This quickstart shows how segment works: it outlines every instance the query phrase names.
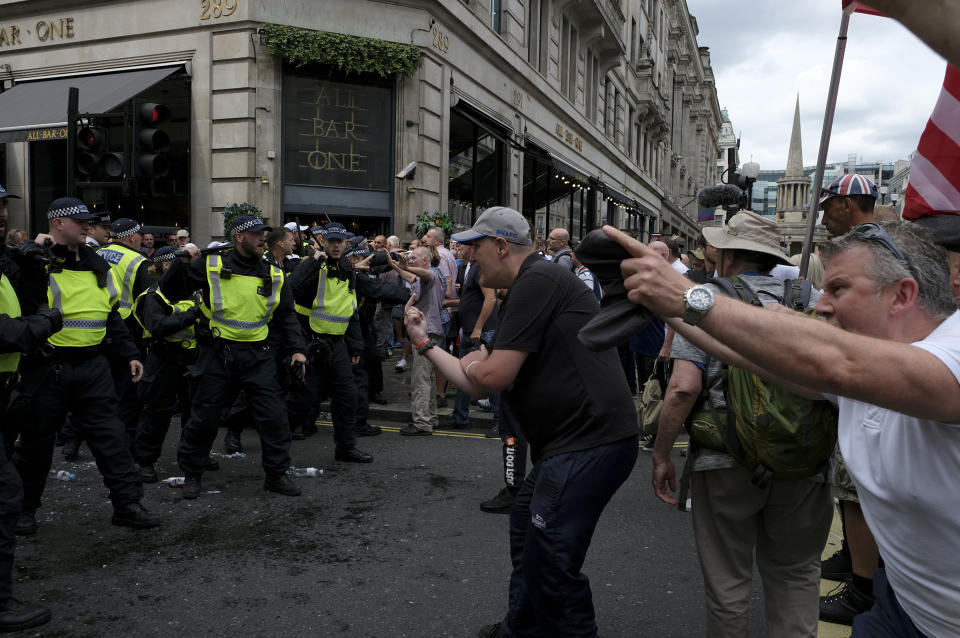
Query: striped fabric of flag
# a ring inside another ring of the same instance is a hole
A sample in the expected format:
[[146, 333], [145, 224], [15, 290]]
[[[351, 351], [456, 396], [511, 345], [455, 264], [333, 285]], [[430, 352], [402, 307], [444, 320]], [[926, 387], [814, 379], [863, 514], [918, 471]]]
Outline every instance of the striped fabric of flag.
[[847, 11], [861, 13], [885, 17], [884, 14], [856, 0], [841, 0], [842, 4], [842, 10]]
[[711, 208], [712, 209], [698, 209], [698, 222], [714, 221], [715, 217], [715, 209]]
[[942, 90], [939, 99], [920, 139], [917, 151], [912, 158], [909, 184], [905, 192], [903, 218], [911, 220], [930, 214], [960, 214], [960, 70], [948, 64]]

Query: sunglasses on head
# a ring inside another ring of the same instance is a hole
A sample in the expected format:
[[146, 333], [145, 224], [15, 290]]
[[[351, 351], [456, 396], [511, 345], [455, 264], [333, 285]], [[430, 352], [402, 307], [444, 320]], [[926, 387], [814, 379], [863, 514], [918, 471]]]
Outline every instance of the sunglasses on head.
[[910, 266], [904, 254], [886, 231], [878, 224], [874, 222], [868, 222], [855, 227], [849, 232], [850, 236], [878, 242], [891, 252], [895, 257], [909, 268]]

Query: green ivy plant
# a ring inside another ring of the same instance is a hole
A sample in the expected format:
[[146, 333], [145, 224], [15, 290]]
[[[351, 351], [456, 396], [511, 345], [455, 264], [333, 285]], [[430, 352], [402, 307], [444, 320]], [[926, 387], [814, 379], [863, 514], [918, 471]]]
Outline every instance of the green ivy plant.
[[256, 206], [246, 203], [231, 203], [224, 208], [223, 213], [223, 236], [229, 240], [231, 237], [230, 230], [235, 219], [241, 215], [252, 215], [261, 219], [263, 218], [261, 210]]
[[411, 76], [417, 71], [421, 55], [418, 46], [350, 35], [312, 30], [277, 24], [265, 24], [262, 28], [262, 41], [270, 54], [284, 59], [298, 67], [314, 62], [331, 65], [345, 73], [374, 73], [386, 78], [399, 74]]
[[431, 213], [425, 212], [417, 217], [415, 229], [416, 237], [421, 238], [431, 227], [437, 227], [444, 231], [445, 235], [449, 237], [454, 228], [454, 221], [446, 214], [442, 215], [438, 212]]

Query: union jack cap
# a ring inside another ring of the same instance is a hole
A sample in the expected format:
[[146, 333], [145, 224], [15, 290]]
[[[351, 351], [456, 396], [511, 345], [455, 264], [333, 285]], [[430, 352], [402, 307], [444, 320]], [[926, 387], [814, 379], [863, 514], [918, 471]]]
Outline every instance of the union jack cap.
[[854, 173], [850, 173], [837, 178], [830, 183], [826, 188], [822, 189], [819, 204], [821, 207], [825, 201], [833, 197], [862, 195], [877, 199], [879, 195], [878, 191], [873, 181], [866, 176]]

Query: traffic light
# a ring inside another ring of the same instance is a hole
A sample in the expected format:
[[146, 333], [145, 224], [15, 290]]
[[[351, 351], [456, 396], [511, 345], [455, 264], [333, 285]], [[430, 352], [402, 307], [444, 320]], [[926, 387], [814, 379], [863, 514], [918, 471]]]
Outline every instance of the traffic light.
[[76, 169], [78, 174], [88, 178], [97, 176], [101, 165], [101, 156], [106, 144], [106, 138], [105, 131], [99, 127], [89, 126], [84, 126], [78, 129], [76, 140]]
[[78, 128], [76, 139], [75, 154], [76, 161], [75, 165], [77, 174], [87, 181], [97, 181], [107, 177], [108, 181], [123, 178], [125, 171], [124, 157], [123, 153], [108, 152], [109, 142], [106, 128], [90, 123]]
[[169, 163], [166, 155], [170, 145], [170, 138], [168, 134], [157, 126], [169, 120], [170, 112], [165, 105], [138, 100], [135, 104], [135, 133], [133, 146], [135, 155], [134, 170], [137, 177], [155, 178], [164, 177], [169, 173]]

